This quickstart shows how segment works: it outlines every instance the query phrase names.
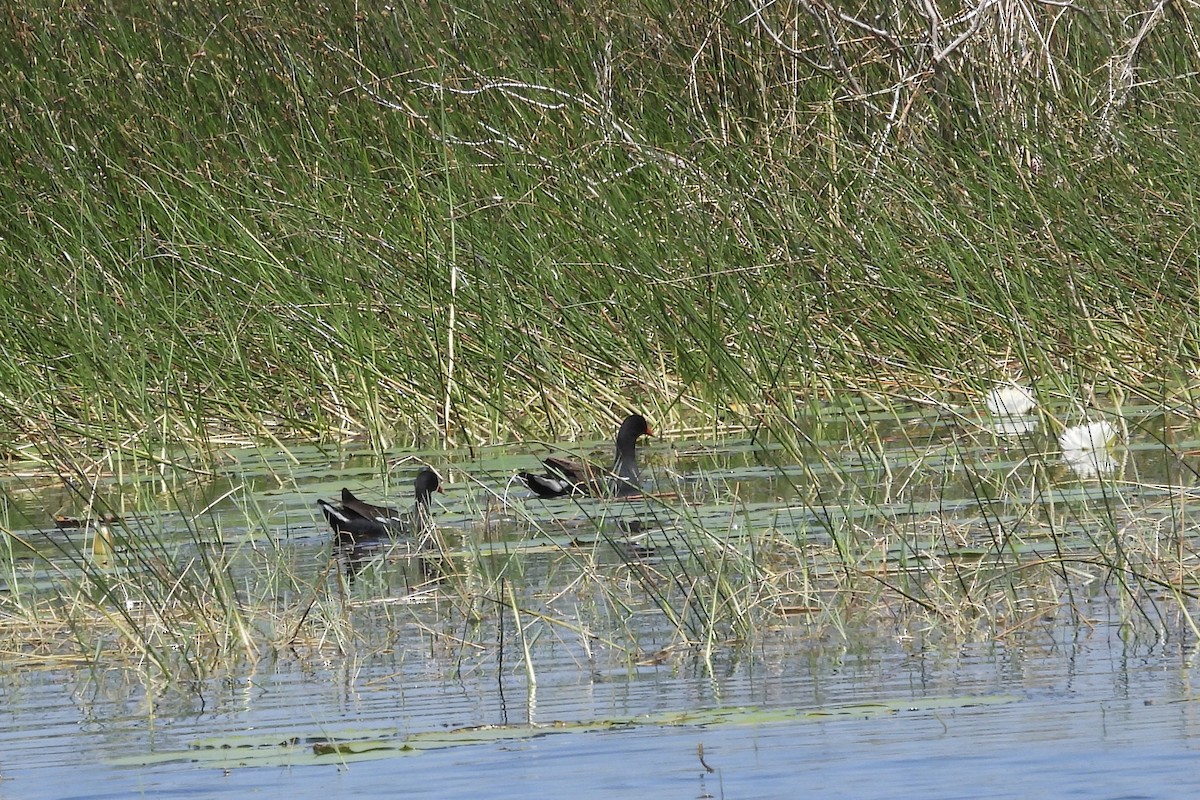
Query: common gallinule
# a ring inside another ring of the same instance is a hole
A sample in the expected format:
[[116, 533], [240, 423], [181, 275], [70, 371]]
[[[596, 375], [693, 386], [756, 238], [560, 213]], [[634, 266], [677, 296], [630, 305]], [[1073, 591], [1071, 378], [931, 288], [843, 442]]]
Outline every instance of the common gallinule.
[[517, 476], [540, 498], [553, 498], [573, 494], [622, 496], [640, 493], [638, 468], [636, 461], [636, 442], [641, 435], [653, 436], [652, 432], [645, 418], [639, 414], [630, 414], [623, 422], [617, 434], [615, 444], [615, 462], [610, 472], [593, 464], [552, 456], [543, 460], [546, 470], [544, 474], [521, 472]]
[[342, 489], [340, 507], [320, 498], [317, 503], [337, 536], [358, 540], [405, 535], [421, 532], [430, 526], [432, 521], [429, 509], [432, 492], [441, 490], [440, 476], [429, 467], [423, 467], [414, 480], [415, 504], [411, 512], [402, 512], [393, 508], [369, 504], [359, 499], [347, 488]]

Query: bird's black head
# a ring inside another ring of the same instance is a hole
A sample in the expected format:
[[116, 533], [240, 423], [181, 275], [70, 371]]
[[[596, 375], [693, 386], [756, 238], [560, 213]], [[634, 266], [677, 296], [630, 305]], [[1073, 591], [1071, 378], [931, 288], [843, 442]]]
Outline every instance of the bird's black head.
[[645, 417], [639, 414], [631, 414], [625, 418], [618, 432], [617, 439], [620, 441], [628, 441], [633, 442], [642, 435], [653, 436], [653, 433]]

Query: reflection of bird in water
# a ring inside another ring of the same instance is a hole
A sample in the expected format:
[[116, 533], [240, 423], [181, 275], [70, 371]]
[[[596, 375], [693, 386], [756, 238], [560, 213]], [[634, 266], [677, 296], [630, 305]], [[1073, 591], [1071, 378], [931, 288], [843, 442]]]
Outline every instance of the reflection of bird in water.
[[623, 538], [613, 540], [613, 546], [624, 560], [633, 560], [642, 561], [656, 556], [656, 546], [650, 541], [649, 534], [652, 529], [662, 531], [662, 526], [658, 524], [651, 525], [640, 519], [635, 518], [626, 520], [618, 520], [617, 527], [627, 535]]
[[429, 509], [432, 492], [441, 490], [441, 482], [437, 472], [425, 466], [417, 475], [414, 481], [415, 504], [410, 512], [402, 512], [390, 507], [372, 505], [359, 499], [348, 489], [342, 488], [342, 502], [340, 506], [321, 499], [318, 504], [338, 539], [360, 542], [398, 536], [424, 535], [433, 525]]
[[607, 532], [603, 526], [589, 528], [592, 535], [580, 535], [571, 539], [571, 544], [577, 547], [585, 547], [594, 546], [597, 541], [603, 541], [610, 545], [623, 561], [642, 561], [656, 557], [661, 543], [657, 544], [650, 538], [653, 531], [665, 535], [664, 525], [657, 521], [649, 521], [637, 518], [615, 520], [615, 526], [619, 533]]
[[[356, 541], [352, 538], [340, 536], [334, 540], [332, 558], [337, 562], [349, 586], [353, 585], [357, 577], [371, 564], [384, 564], [389, 562], [388, 556], [389, 544], [378, 539]], [[440, 555], [419, 552], [400, 560], [416, 569], [417, 575], [410, 576], [422, 583], [443, 580], [451, 574], [448, 559]], [[410, 570], [403, 568], [407, 578]]]
[[642, 435], [653, 436], [652, 432], [645, 418], [639, 414], [631, 414], [624, 420], [617, 434], [615, 444], [615, 462], [610, 472], [595, 465], [552, 456], [542, 460], [546, 469], [544, 474], [522, 472], [517, 475], [538, 497], [551, 498], [574, 494], [598, 496], [610, 495], [625, 496], [640, 493], [638, 468], [636, 461], [636, 442]]

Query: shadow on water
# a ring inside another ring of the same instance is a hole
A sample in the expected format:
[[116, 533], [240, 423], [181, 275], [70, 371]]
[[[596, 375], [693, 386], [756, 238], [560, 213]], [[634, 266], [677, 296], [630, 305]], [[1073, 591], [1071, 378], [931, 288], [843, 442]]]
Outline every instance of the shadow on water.
[[[240, 796], [267, 781], [298, 798], [331, 792], [394, 793], [401, 774], [405, 791], [440, 796], [661, 792], [670, 796], [771, 796], [806, 791], [858, 797], [974, 797], [1087, 792], [1100, 797], [1178, 795], [1194, 785], [1194, 599], [1196, 443], [1193, 424], [1155, 410], [1122, 408], [1120, 440], [1091, 444], [1072, 460], [1044, 420], [945, 411], [834, 414], [812, 422], [802, 463], [777, 440], [695, 436], [643, 448], [647, 494], [633, 498], [537, 500], [510, 479], [538, 455], [516, 448], [410, 455], [386, 464], [356, 452], [235, 450], [216, 474], [129, 470], [80, 491], [66, 490], [52, 469], [15, 467], [5, 485], [4, 607], [6, 636], [0, 785], [22, 797], [101, 797], [138, 793]], [[371, 501], [402, 506], [417, 468], [427, 459], [444, 472], [447, 494], [435, 498], [436, 535], [430, 540], [336, 541], [314, 503], [347, 487]], [[153, 664], [118, 645], [129, 629], [158, 643], [164, 665], [176, 650], [206, 663], [194, 680], [163, 680]], [[214, 613], [172, 617], [159, 611], [185, 595]], [[238, 658], [235, 632], [267, 643]], [[1165, 556], [1178, 561], [1177, 581], [1151, 571]], [[83, 517], [79, 529], [55, 528], [54, 515]], [[87, 656], [52, 641], [55, 635], [89, 646]], [[599, 441], [576, 448], [587, 457], [612, 446]], [[54, 610], [37, 628], [28, 610]], [[118, 519], [86, 519], [98, 508]]]

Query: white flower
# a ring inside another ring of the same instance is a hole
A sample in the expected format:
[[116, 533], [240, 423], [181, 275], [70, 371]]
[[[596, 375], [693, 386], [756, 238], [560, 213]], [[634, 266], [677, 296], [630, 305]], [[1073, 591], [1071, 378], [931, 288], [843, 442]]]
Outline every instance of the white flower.
[[1001, 384], [992, 389], [985, 398], [985, 402], [990, 414], [996, 417], [1010, 417], [1028, 414], [1036, 407], [1036, 399], [1031, 390], [1025, 387], [1014, 384]]
[[1108, 451], [1117, 436], [1116, 428], [1108, 421], [1098, 421], [1068, 428], [1058, 438], [1064, 462], [1080, 477], [1093, 477], [1099, 474], [1111, 472], [1116, 468], [1116, 461]]
[[1099, 421], [1076, 426], [1067, 429], [1060, 435], [1059, 440], [1060, 447], [1065, 454], [1069, 451], [1104, 450], [1112, 443], [1116, 436], [1116, 429], [1112, 424], [1106, 421]]

